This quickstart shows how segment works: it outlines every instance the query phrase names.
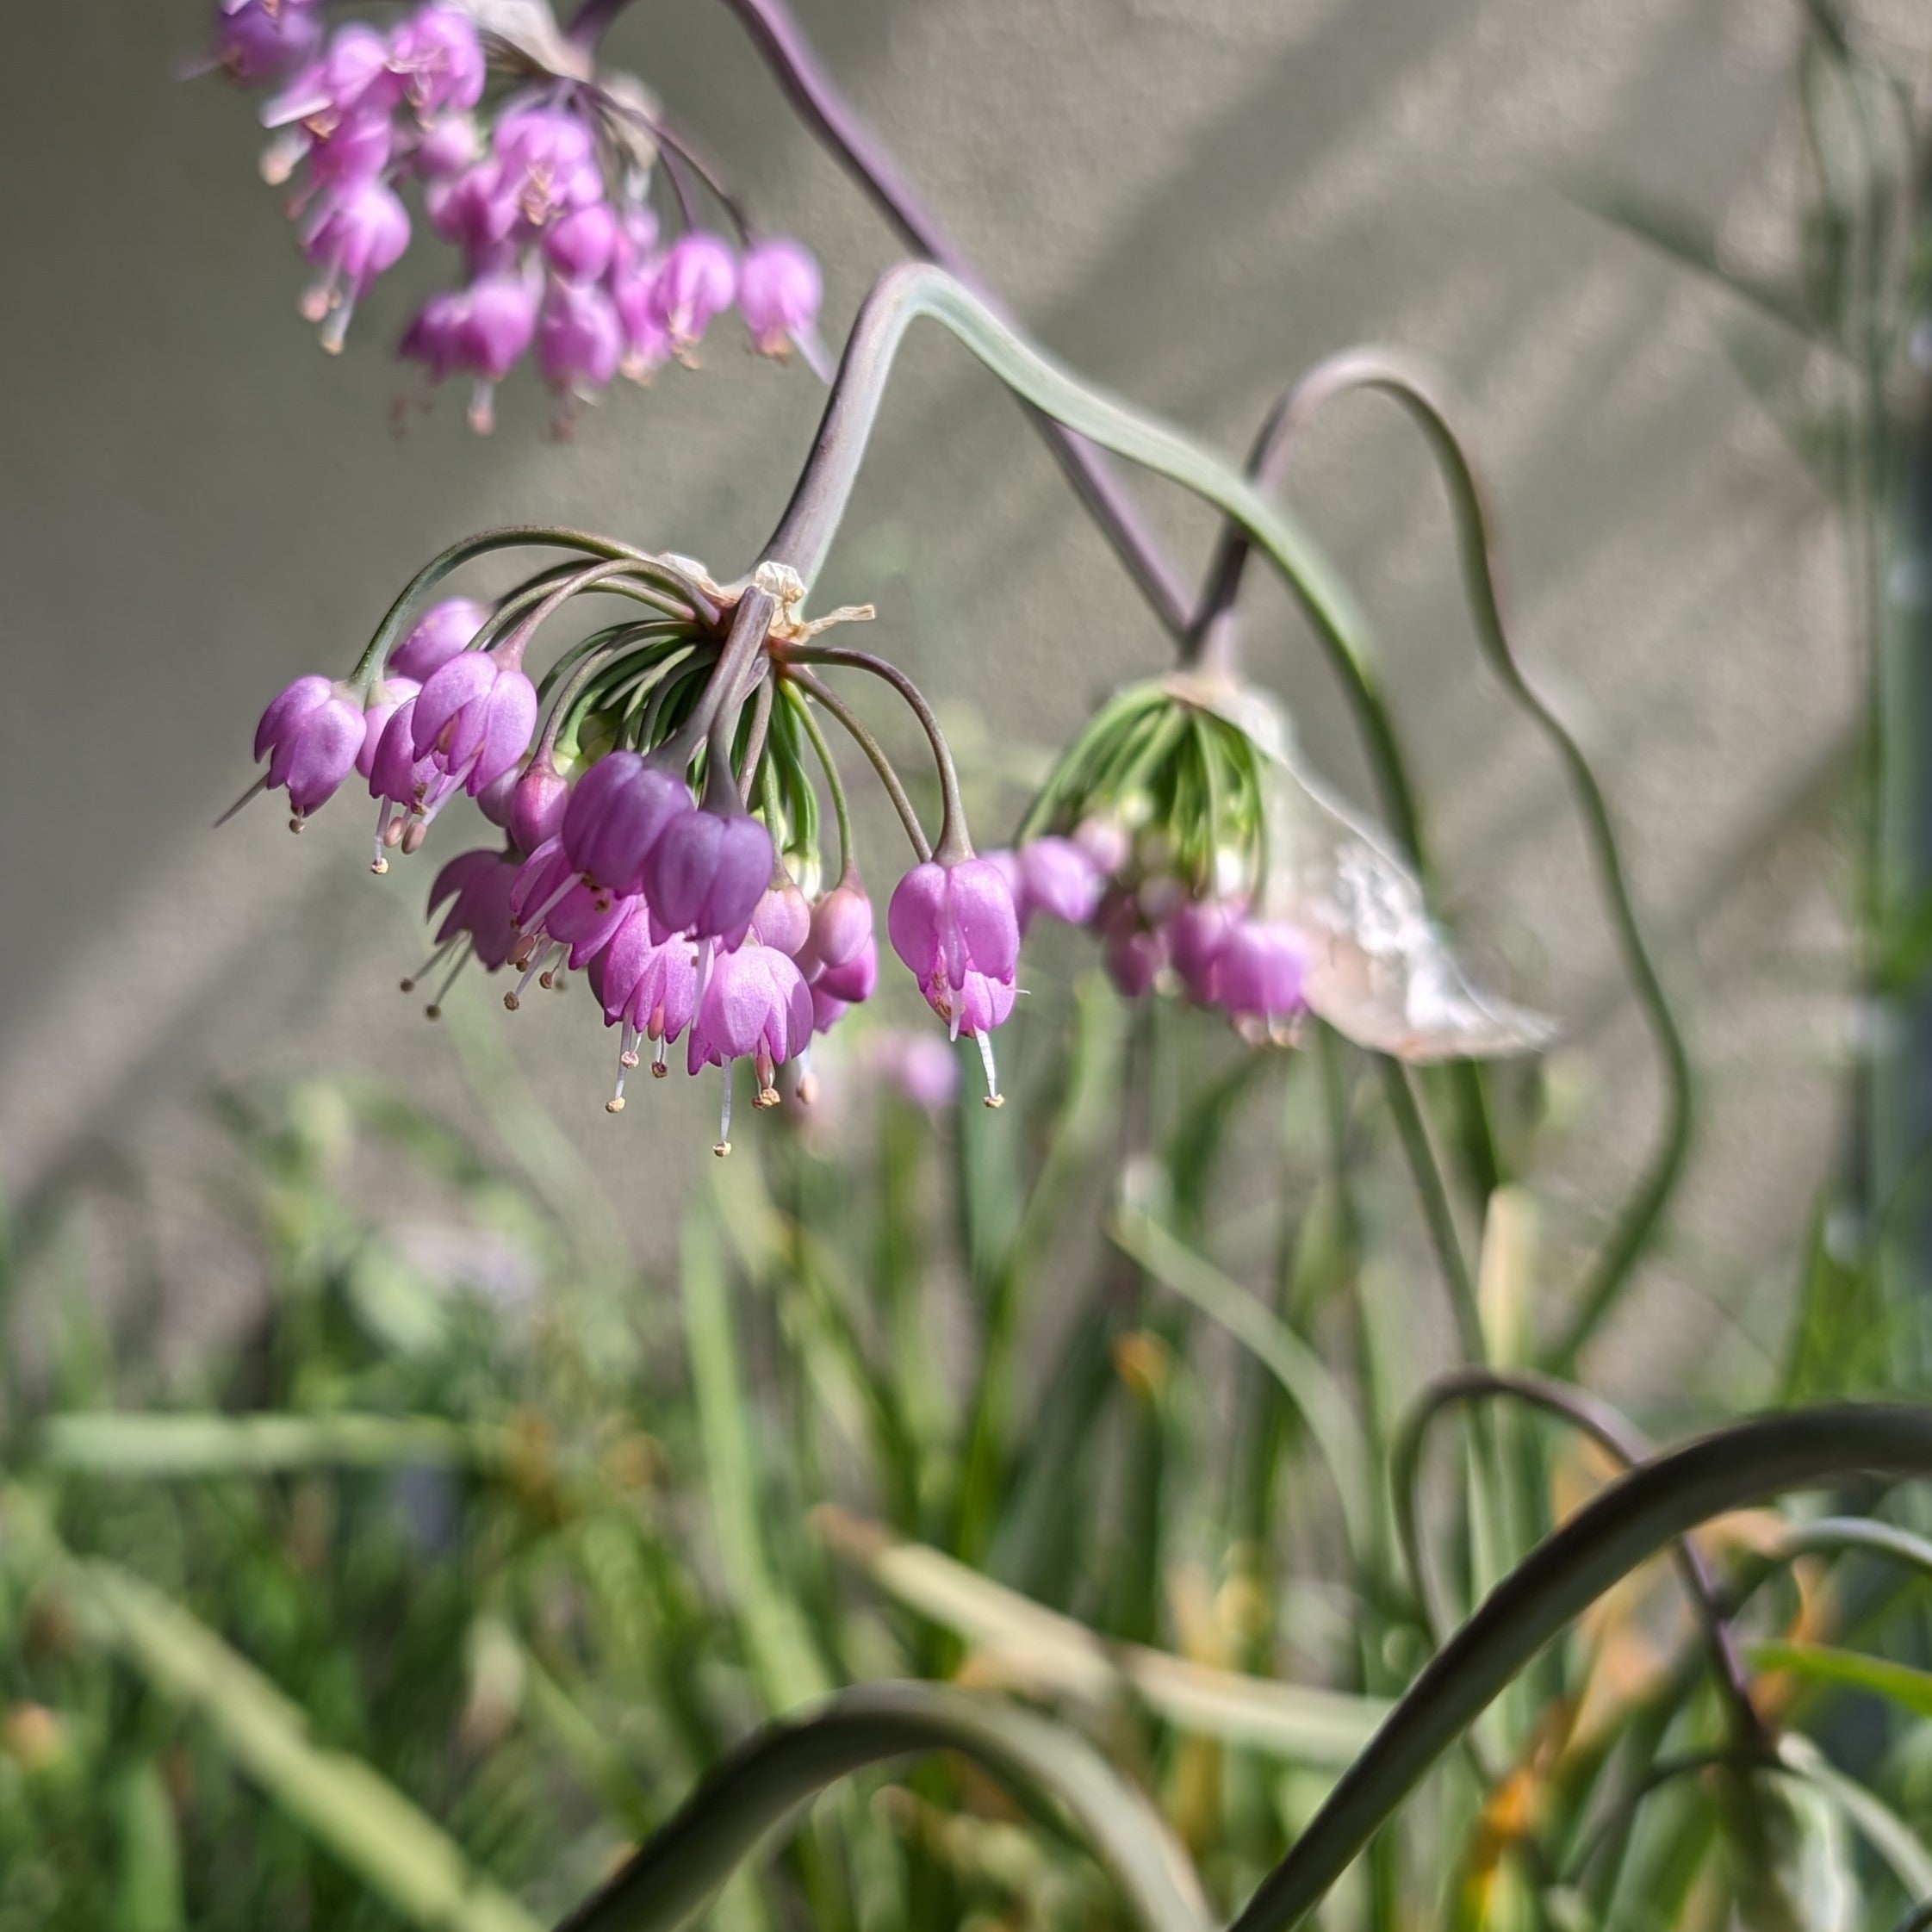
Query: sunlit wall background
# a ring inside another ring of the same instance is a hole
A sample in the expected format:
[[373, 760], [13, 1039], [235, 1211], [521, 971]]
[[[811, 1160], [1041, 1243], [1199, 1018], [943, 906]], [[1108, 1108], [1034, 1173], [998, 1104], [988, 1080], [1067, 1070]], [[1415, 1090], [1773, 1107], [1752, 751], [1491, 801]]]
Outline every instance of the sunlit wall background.
[[[1231, 450], [1299, 367], [1358, 338], [1399, 344], [1433, 358], [1466, 395], [1499, 488], [1520, 642], [1604, 761], [1641, 897], [1687, 1009], [1708, 1099], [1676, 1237], [1619, 1332], [1624, 1376], [1669, 1339], [1746, 1347], [1752, 1295], [1774, 1295], [1836, 1122], [1828, 1087], [1843, 973], [1825, 787], [1849, 730], [1853, 684], [1829, 519], [1736, 365], [1724, 299], [1577, 204], [1579, 177], [1624, 180], [1706, 214], [1744, 258], [1789, 249], [1779, 201], [1796, 8], [1741, 0], [804, 0], [804, 20], [843, 83], [1023, 320], [1059, 355]], [[455, 1112], [470, 1103], [463, 1053], [394, 988], [420, 953], [418, 916], [434, 855], [370, 879], [364, 812], [347, 791], [299, 842], [262, 806], [217, 835], [210, 823], [249, 779], [248, 736], [264, 699], [300, 670], [346, 665], [414, 566], [470, 527], [524, 518], [584, 524], [741, 570], [781, 509], [823, 398], [811, 378], [714, 345], [704, 372], [618, 394], [559, 444], [533, 381], [512, 383], [494, 438], [473, 438], [453, 401], [392, 435], [390, 345], [432, 244], [371, 301], [339, 362], [323, 357], [293, 311], [302, 267], [256, 158], [250, 106], [214, 83], [177, 78], [201, 27], [189, 3], [39, 3], [0, 13], [0, 140], [9, 147], [0, 324], [0, 556], [8, 674], [0, 741], [7, 973], [0, 1003], [0, 1172], [16, 1199], [109, 1147], [165, 1175], [194, 1164], [208, 1085], [326, 1069], [404, 1080]], [[1482, 669], [1457, 595], [1447, 517], [1422, 450], [1397, 419], [1363, 401], [1325, 420], [1298, 464], [1292, 496], [1362, 583], [1423, 781], [1453, 921], [1511, 990], [1565, 1018], [1546, 1190], [1560, 1240], [1582, 1235], [1640, 1156], [1657, 1097], [1552, 761]], [[925, 335], [909, 350], [823, 598], [876, 601], [880, 637], [978, 735], [985, 768], [1021, 773], [1115, 680], [1159, 665], [1165, 645], [1016, 412], [947, 340]], [[798, 129], [727, 15], [693, 0], [644, 0], [611, 45], [723, 154], [766, 224], [809, 238], [826, 264], [834, 333], [895, 246], [855, 189]], [[505, 1019], [481, 984], [466, 994], [652, 1240], [709, 1154], [713, 1093], [673, 1082], [614, 1123], [601, 1110], [608, 1042], [581, 999]], [[1363, 801], [1369, 797], [1337, 698], [1285, 600], [1265, 591], [1253, 603], [1252, 653], [1294, 704], [1312, 760]], [[1210, 522], [1155, 489], [1150, 508], [1190, 557], [1204, 556]], [[1020, 794], [981, 785], [993, 836]], [[887, 884], [888, 825], [873, 819], [873, 885]], [[173, 1223], [191, 1255], [197, 1217], [184, 1193]]]

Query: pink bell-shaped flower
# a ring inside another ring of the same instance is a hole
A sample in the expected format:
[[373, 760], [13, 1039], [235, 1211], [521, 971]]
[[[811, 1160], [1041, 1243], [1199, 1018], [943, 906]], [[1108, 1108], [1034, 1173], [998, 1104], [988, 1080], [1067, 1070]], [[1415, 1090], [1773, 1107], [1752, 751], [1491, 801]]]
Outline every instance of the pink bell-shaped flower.
[[259, 721], [254, 742], [254, 756], [270, 759], [264, 783], [270, 788], [285, 787], [296, 823], [326, 802], [355, 767], [366, 734], [363, 706], [353, 687], [314, 674], [298, 679], [270, 702]]
[[1011, 985], [1017, 960], [1018, 922], [1011, 891], [999, 867], [987, 859], [970, 858], [947, 866], [930, 860], [916, 867], [901, 879], [889, 903], [887, 925], [891, 944], [930, 1000], [935, 987], [961, 989], [970, 971]]
[[562, 842], [573, 866], [584, 875], [623, 894], [637, 893], [644, 886], [646, 861], [671, 824], [698, 810], [683, 780], [632, 751], [620, 750], [606, 754], [581, 775], [570, 794], [562, 825]]
[[384, 731], [395, 711], [415, 695], [419, 687], [416, 680], [407, 676], [384, 675], [371, 689], [363, 711], [364, 729], [363, 742], [355, 759], [355, 768], [365, 780], [371, 777], [375, 761]]
[[387, 674], [421, 682], [463, 650], [475, 637], [490, 615], [490, 606], [469, 597], [444, 599], [426, 609], [404, 638], [390, 651], [386, 668]]
[[1304, 937], [1295, 927], [1278, 922], [1242, 921], [1233, 926], [1221, 953], [1214, 976], [1215, 996], [1220, 1003], [1234, 1019], [1254, 1021], [1270, 1029], [1301, 1011], [1308, 949]]
[[692, 1025], [687, 1055], [688, 1071], [747, 1057], [754, 1058], [762, 1099], [772, 1093], [772, 1071], [808, 1047], [814, 1025], [810, 992], [794, 961], [774, 948], [751, 942], [714, 957]]
[[465, 111], [475, 106], [482, 95], [486, 78], [484, 53], [475, 26], [469, 16], [453, 6], [432, 5], [424, 7], [401, 23], [391, 35], [388, 64], [401, 80], [407, 103], [425, 120], [448, 110]]
[[681, 353], [696, 345], [716, 315], [731, 305], [737, 286], [736, 267], [729, 246], [716, 235], [694, 231], [683, 236], [668, 250], [653, 283], [655, 313], [674, 349]]
[[684, 930], [697, 938], [717, 937], [733, 947], [741, 942], [772, 874], [773, 854], [769, 835], [761, 823], [741, 811], [727, 813], [705, 807], [674, 819], [651, 848], [645, 862], [644, 893], [659, 935]]
[[458, 854], [441, 868], [432, 887], [427, 905], [432, 917], [445, 899], [451, 903], [435, 935], [439, 947], [463, 935], [470, 938], [477, 960], [493, 972], [507, 961], [519, 939], [511, 916], [509, 897], [521, 862], [515, 852], [479, 848]]
[[1165, 950], [1191, 1000], [1204, 1007], [1218, 1003], [1217, 972], [1236, 923], [1234, 914], [1222, 901], [1190, 899], [1180, 906], [1165, 924]]
[[538, 710], [535, 688], [513, 655], [494, 650], [486, 652], [465, 651], [449, 660], [426, 680], [415, 699], [412, 738], [415, 756], [432, 758], [474, 796], [515, 764], [526, 749]]
[[875, 921], [873, 906], [854, 870], [847, 872], [832, 889], [823, 895], [812, 908], [807, 959], [822, 968], [843, 966], [873, 942]]
[[761, 244], [748, 252], [740, 264], [737, 286], [737, 305], [759, 352], [780, 357], [814, 328], [822, 297], [822, 279], [814, 258], [796, 242], [780, 239]]
[[509, 792], [505, 823], [513, 844], [527, 854], [561, 834], [570, 796], [570, 784], [557, 770], [547, 754], [540, 751], [516, 779]]

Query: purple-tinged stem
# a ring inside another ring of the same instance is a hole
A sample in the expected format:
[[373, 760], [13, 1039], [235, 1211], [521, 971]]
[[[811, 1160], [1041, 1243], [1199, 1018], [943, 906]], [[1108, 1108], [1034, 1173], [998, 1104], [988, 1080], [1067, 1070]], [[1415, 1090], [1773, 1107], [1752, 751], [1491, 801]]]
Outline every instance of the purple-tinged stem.
[[943, 863], [955, 863], [972, 856], [954, 761], [935, 714], [912, 680], [895, 664], [872, 654], [845, 647], [805, 645], [793, 648], [786, 652], [787, 662], [837, 666], [863, 670], [891, 684], [914, 712], [933, 749], [941, 791], [942, 813], [940, 838], [935, 852]]
[[[803, 121], [855, 178], [896, 228], [914, 248], [991, 303], [969, 263], [887, 152], [847, 103], [782, 0], [726, 0]], [[1055, 455], [1076, 492], [1166, 628], [1178, 637], [1185, 633], [1196, 599], [1180, 572], [1153, 536], [1111, 463], [1088, 442], [1028, 405], [1022, 405]], [[590, 46], [620, 9], [624, 0], [587, 0], [570, 31], [574, 42]]]
[[927, 861], [934, 854], [915, 811], [895, 768], [879, 742], [835, 691], [792, 659], [787, 662], [786, 677], [819, 705], [844, 728], [872, 764], [898, 816], [920, 863]]

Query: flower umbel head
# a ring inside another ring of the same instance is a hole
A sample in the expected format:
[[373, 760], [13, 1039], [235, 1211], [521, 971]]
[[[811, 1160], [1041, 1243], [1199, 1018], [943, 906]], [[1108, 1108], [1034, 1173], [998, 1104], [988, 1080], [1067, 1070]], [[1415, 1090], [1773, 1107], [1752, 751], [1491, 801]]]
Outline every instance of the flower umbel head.
[[[685, 196], [664, 192], [661, 149], [671, 144], [643, 89], [624, 74], [547, 71], [558, 43], [503, 12], [492, 13], [488, 49], [467, 5], [440, 0], [414, 8], [386, 30], [351, 19], [326, 34], [323, 0], [217, 0], [210, 66], [245, 88], [273, 87], [260, 113], [274, 136], [262, 164], [266, 178], [289, 189], [289, 208], [317, 276], [301, 304], [331, 351], [342, 348], [356, 309], [413, 242], [410, 200], [419, 197], [430, 230], [458, 252], [457, 285], [432, 295], [400, 333], [399, 354], [421, 368], [431, 384], [467, 378], [471, 424], [481, 432], [494, 425], [496, 386], [529, 354], [569, 414], [624, 372], [643, 381], [674, 354], [687, 360], [713, 320], [738, 301], [755, 347], [773, 356], [811, 337], [820, 296], [817, 267], [796, 242], [772, 239], [745, 249], [688, 222]], [[736, 217], [736, 201], [719, 188], [719, 204]]]

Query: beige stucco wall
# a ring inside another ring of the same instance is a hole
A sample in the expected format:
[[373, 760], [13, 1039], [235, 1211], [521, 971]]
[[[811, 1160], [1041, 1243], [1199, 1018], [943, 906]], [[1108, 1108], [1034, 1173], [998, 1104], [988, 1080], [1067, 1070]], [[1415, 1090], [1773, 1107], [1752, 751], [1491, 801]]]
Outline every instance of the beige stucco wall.
[[[1557, 189], [1567, 167], [1599, 164], [1711, 214], [1747, 220], [1778, 152], [1796, 9], [1755, 0], [802, 0], [830, 64], [1020, 314], [1054, 351], [1233, 451], [1283, 382], [1313, 357], [1365, 336], [1424, 351], [1468, 394], [1498, 481], [1521, 639], [1605, 761], [1637, 883], [1687, 1007], [1711, 1099], [1684, 1218], [1686, 1270], [1654, 1270], [1656, 1295], [1680, 1300], [1680, 1272], [1740, 1295], [1790, 1248], [1829, 1137], [1838, 930], [1811, 795], [1850, 716], [1851, 674], [1823, 511], [1726, 358], [1723, 301], [1576, 208]], [[23, 1192], [97, 1135], [165, 1154], [208, 1083], [314, 1068], [404, 1073], [452, 1107], [465, 1091], [452, 1047], [396, 994], [428, 868], [367, 877], [364, 811], [346, 795], [298, 842], [264, 809], [215, 836], [209, 822], [248, 778], [247, 737], [264, 699], [296, 671], [346, 663], [413, 567], [467, 528], [528, 516], [587, 524], [741, 569], [782, 506], [820, 401], [810, 379], [718, 348], [705, 373], [614, 397], [567, 446], [547, 441], [534, 382], [513, 385], [494, 438], [472, 439], [450, 405], [396, 440], [387, 419], [401, 291], [376, 297], [340, 362], [323, 358], [293, 313], [301, 264], [254, 161], [246, 106], [210, 82], [176, 83], [197, 9], [142, 0], [82, 8], [37, 0], [0, 15], [1, 258], [0, 554], [6, 624], [0, 783], [9, 971], [0, 1000], [0, 1175]], [[1445, 513], [1419, 447], [1388, 414], [1351, 403], [1313, 438], [1293, 494], [1363, 584], [1437, 829], [1451, 914], [1576, 1032], [1562, 1074], [1572, 1120], [1551, 1186], [1591, 1202], [1631, 1165], [1655, 1096], [1551, 760], [1482, 671], [1456, 592]], [[1118, 677], [1159, 664], [1163, 645], [1015, 413], [948, 343], [928, 335], [911, 345], [824, 594], [879, 602], [878, 638], [953, 705], [975, 701], [1005, 749], [1051, 742]], [[827, 263], [835, 326], [893, 251], [856, 192], [799, 132], [723, 9], [644, 0], [614, 47], [726, 157], [767, 223], [810, 237]], [[521, 1015], [506, 1038], [621, 1192], [685, 1182], [708, 1159], [710, 1094], [659, 1093], [614, 1129], [599, 1109], [606, 1043], [583, 1005]], [[1256, 598], [1255, 653], [1295, 703], [1314, 761], [1365, 797], [1344, 717], [1308, 638], [1271, 593]], [[1194, 556], [1209, 520], [1157, 490], [1154, 513]]]

